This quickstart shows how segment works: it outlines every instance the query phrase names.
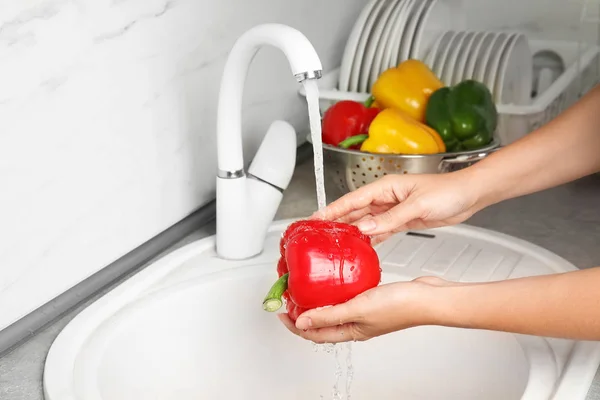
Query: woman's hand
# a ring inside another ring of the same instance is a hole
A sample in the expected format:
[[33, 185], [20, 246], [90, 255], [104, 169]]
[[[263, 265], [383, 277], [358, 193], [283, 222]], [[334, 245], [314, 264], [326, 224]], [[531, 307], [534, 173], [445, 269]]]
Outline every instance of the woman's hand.
[[478, 204], [480, 197], [477, 189], [482, 186], [476, 182], [475, 176], [467, 169], [458, 172], [434, 175], [419, 174], [403, 175], [389, 175], [349, 193], [332, 203], [324, 209], [313, 214], [313, 218], [318, 218], [356, 224], [364, 233], [373, 237], [373, 244], [379, 243], [394, 233], [409, 229], [424, 229], [456, 224], [462, 222], [484, 206]]
[[309, 310], [300, 315], [295, 325], [286, 314], [278, 316], [289, 330], [305, 339], [320, 343], [335, 343], [349, 341], [362, 341], [406, 328], [428, 325], [501, 331], [530, 335], [581, 340], [600, 340], [600, 319], [597, 314], [600, 295], [597, 288], [600, 283], [600, 267], [557, 274], [551, 274], [480, 283], [460, 283], [450, 282], [434, 277], [422, 277], [409, 282], [385, 284], [367, 291], [346, 302], [332, 307]]
[[378, 336], [415, 326], [437, 324], [441, 322], [439, 318], [443, 313], [435, 300], [435, 293], [432, 289], [449, 286], [456, 286], [460, 284], [450, 282], [434, 277], [422, 277], [409, 282], [400, 282], [381, 285], [359, 295], [345, 303], [331, 307], [309, 310], [302, 314], [294, 324], [287, 314], [280, 314], [279, 318], [289, 330], [299, 336], [317, 343], [334, 343], [350, 341], [363, 341]]
[[[461, 223], [479, 209], [477, 187], [472, 176], [465, 171], [441, 175], [389, 175], [344, 196], [316, 214], [312, 217], [351, 223], [356, 223], [363, 232], [370, 235], [374, 244], [382, 241], [394, 233], [407, 229], [423, 229]], [[278, 316], [288, 329], [300, 336], [318, 343], [366, 340], [380, 335], [415, 326], [436, 323], [435, 303], [432, 298], [432, 288], [460, 285], [434, 277], [422, 277], [409, 282], [402, 282], [382, 285], [361, 294], [344, 304], [317, 310], [310, 310], [299, 317], [295, 325], [285, 313]]]

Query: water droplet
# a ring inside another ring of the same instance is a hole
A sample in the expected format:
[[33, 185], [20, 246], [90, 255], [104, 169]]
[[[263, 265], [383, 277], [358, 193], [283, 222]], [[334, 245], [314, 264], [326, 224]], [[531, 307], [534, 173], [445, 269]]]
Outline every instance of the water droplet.
[[333, 258], [333, 254], [328, 254], [327, 258], [330, 260], [333, 260], [334, 256]]
[[353, 270], [354, 272], [355, 266], [351, 266], [350, 269], [351, 273]]

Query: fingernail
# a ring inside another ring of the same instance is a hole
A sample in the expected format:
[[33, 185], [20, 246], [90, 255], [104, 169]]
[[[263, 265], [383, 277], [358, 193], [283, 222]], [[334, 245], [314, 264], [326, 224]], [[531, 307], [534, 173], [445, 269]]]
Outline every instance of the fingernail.
[[376, 224], [374, 220], [370, 219], [359, 222], [356, 226], [364, 233], [370, 232], [376, 228]]
[[296, 322], [296, 326], [298, 329], [302, 329], [305, 330], [311, 327], [312, 325], [312, 321], [311, 319], [306, 317], [301, 317], [303, 318], [298, 318], [298, 320]]
[[324, 219], [324, 215], [322, 211], [316, 211], [311, 215], [310, 219]]

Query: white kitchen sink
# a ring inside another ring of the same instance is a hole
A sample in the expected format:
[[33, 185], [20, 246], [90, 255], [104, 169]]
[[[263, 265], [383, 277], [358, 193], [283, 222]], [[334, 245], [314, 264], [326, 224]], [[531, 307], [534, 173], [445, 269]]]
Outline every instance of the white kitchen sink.
[[[278, 221], [271, 226], [264, 252], [255, 258], [243, 261], [225, 261], [215, 255], [213, 237], [194, 242], [170, 254], [137, 274], [87, 308], [62, 331], [49, 351], [44, 374], [44, 388], [47, 400], [80, 400], [313, 399], [330, 398], [335, 376], [335, 358], [331, 353], [313, 351], [312, 344], [289, 333], [273, 315], [262, 310], [262, 299], [276, 277], [275, 266], [281, 233], [291, 221]], [[354, 374], [351, 392], [353, 400], [421, 399], [432, 400], [584, 399], [600, 361], [599, 343], [542, 338], [498, 332], [426, 326], [415, 328], [352, 345]], [[383, 263], [384, 281], [406, 280], [423, 275], [435, 275], [462, 281], [485, 281], [574, 270], [572, 265], [548, 251], [514, 238], [477, 228], [462, 225], [423, 232], [434, 237], [398, 234], [377, 248]]]

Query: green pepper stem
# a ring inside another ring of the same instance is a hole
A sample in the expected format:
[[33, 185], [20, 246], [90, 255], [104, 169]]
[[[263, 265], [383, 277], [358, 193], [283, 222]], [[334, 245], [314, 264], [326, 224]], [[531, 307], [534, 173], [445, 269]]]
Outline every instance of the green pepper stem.
[[347, 138], [338, 144], [339, 147], [347, 149], [348, 148], [354, 145], [355, 145], [359, 144], [363, 142], [368, 138], [368, 134], [360, 134], [358, 135], [352, 136]]
[[270, 312], [274, 312], [283, 306], [283, 302], [281, 298], [284, 292], [287, 290], [289, 273], [286, 273], [279, 278], [272, 286], [263, 301], [263, 310]]
[[373, 103], [375, 100], [374, 96], [371, 95], [364, 103], [364, 106], [368, 108], [370, 108]]

